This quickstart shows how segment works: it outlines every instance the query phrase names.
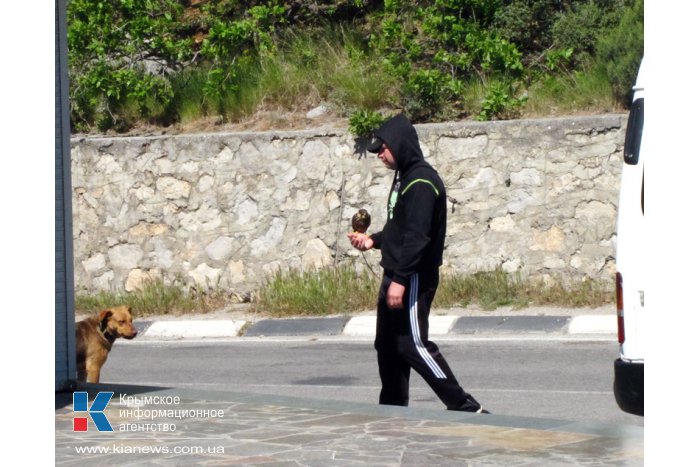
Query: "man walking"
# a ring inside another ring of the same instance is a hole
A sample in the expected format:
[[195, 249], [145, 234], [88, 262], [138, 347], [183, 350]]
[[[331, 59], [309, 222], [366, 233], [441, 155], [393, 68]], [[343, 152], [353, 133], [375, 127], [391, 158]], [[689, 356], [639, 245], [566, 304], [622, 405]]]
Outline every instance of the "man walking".
[[424, 160], [416, 130], [404, 115], [398, 115], [384, 122], [374, 133], [375, 139], [370, 145], [369, 151], [377, 154], [386, 167], [396, 171], [388, 202], [387, 221], [382, 231], [369, 235], [355, 232], [347, 234], [351, 244], [362, 252], [375, 247], [381, 250], [384, 273], [378, 297], [377, 324], [375, 344], [381, 381], [380, 404], [408, 406], [409, 396], [409, 379], [411, 367], [421, 375], [449, 410], [488, 413], [473, 397], [462, 389], [436, 345], [428, 339], [428, 318], [432, 301], [437, 290], [446, 230], [446, 192], [442, 181], [437, 172]]

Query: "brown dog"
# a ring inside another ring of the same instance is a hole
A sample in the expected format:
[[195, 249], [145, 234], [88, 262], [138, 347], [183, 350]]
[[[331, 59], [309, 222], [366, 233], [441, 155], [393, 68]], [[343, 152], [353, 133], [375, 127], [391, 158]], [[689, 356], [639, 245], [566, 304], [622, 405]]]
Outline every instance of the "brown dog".
[[132, 322], [131, 307], [119, 306], [101, 311], [97, 314], [81, 321], [76, 324], [76, 346], [78, 381], [94, 383], [99, 383], [101, 369], [106, 360], [115, 340], [120, 337], [131, 339], [137, 335], [137, 331], [134, 327]]

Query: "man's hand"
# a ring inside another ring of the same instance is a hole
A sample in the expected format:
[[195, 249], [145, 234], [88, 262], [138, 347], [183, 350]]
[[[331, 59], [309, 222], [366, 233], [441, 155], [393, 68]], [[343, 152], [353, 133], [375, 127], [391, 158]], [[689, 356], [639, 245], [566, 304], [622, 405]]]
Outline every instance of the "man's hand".
[[392, 309], [402, 309], [403, 307], [402, 299], [405, 291], [405, 286], [398, 283], [392, 281], [388, 288], [387, 295], [386, 299], [388, 307]]
[[353, 246], [357, 249], [361, 251], [365, 251], [370, 249], [374, 246], [374, 241], [368, 235], [361, 233], [355, 232], [346, 234]]

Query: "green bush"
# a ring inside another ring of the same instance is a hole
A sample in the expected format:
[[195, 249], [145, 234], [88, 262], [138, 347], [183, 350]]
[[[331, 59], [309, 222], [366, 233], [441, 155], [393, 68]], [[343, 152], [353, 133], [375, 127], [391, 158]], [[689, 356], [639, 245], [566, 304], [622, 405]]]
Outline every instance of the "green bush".
[[526, 95], [517, 96], [518, 88], [516, 84], [512, 82], [508, 82], [494, 81], [488, 88], [486, 96], [483, 101], [481, 111], [475, 118], [481, 121], [517, 118], [520, 115], [521, 109], [528, 99]]
[[[627, 0], [471, 0], [401, 1], [319, 0], [315, 2], [276, 0], [182, 2], [178, 0], [70, 0], [67, 5], [71, 120], [74, 131], [125, 131], [142, 122], [164, 125], [210, 116], [226, 122], [243, 119], [257, 110], [300, 111], [325, 103], [345, 117], [360, 108], [374, 111], [400, 108], [416, 121], [438, 121], [474, 115], [481, 119], [518, 118], [524, 92], [553, 77], [571, 80], [577, 74], [606, 72], [618, 99], [625, 99], [643, 51], [643, 2]], [[567, 108], [568, 104], [560, 101], [554, 108]]]
[[419, 70], [411, 74], [405, 84], [403, 101], [406, 112], [411, 120], [420, 122], [428, 120], [432, 117], [438, 115], [446, 106], [448, 101], [458, 94], [461, 87], [461, 83], [453, 79], [447, 74], [435, 69], [426, 69], [424, 70]]
[[598, 1], [578, 2], [573, 4], [570, 10], [558, 17], [552, 28], [552, 36], [554, 48], [558, 50], [572, 49], [573, 53], [570, 62], [574, 66], [589, 64], [595, 55], [595, 46], [597, 38], [603, 33], [610, 30], [619, 22], [622, 0], [600, 0]]
[[633, 6], [625, 10], [618, 26], [600, 38], [597, 44], [597, 60], [606, 71], [616, 98], [628, 107], [631, 103], [632, 87], [635, 82], [639, 66], [644, 53], [644, 0], [635, 0]]
[[163, 75], [166, 71], [180, 68], [182, 62], [192, 56], [191, 40], [178, 34], [178, 30], [184, 23], [182, 16], [184, 9], [176, 0], [132, 0], [95, 2], [88, 0], [71, 0], [67, 6], [71, 119], [75, 128], [88, 128], [96, 125], [102, 130], [113, 128], [129, 128], [138, 120], [170, 120], [165, 113], [173, 96], [171, 85]]
[[372, 131], [379, 127], [385, 120], [385, 119], [382, 115], [374, 111], [361, 110], [351, 113], [349, 119], [349, 130], [355, 137], [367, 138], [371, 137]]
[[561, 0], [513, 0], [504, 3], [494, 14], [494, 25], [497, 35], [515, 45], [524, 56], [524, 61], [529, 63], [536, 62], [538, 56], [545, 50], [551, 46], [551, 29], [563, 6]]

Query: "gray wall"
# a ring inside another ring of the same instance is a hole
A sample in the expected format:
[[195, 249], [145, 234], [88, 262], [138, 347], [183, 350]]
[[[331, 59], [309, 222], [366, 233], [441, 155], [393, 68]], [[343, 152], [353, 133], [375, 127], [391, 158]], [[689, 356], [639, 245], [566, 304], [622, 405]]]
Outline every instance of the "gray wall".
[[[341, 129], [292, 132], [230, 133], [129, 138], [85, 138], [72, 140], [75, 265], [76, 283], [78, 290], [133, 290], [149, 278], [162, 277], [167, 281], [179, 280], [206, 287], [223, 287], [238, 292], [251, 291], [277, 269], [308, 268], [345, 263], [365, 268], [363, 259], [344, 238], [353, 212], [364, 207], [373, 215], [373, 229], [381, 227], [385, 219], [385, 206], [392, 175], [372, 154], [357, 154], [354, 139]], [[477, 123], [417, 125], [426, 158], [440, 171], [451, 199], [444, 272], [475, 272], [501, 267], [510, 272], [520, 271], [526, 276], [611, 279], [614, 269], [615, 223], [625, 117], [618, 115], [593, 117]], [[378, 252], [367, 252], [367, 261], [378, 271]]]
[[69, 141], [70, 135], [68, 103], [67, 44], [66, 46], [65, 0], [56, 0], [55, 7], [55, 178], [55, 390], [67, 389], [76, 377], [75, 358], [74, 303], [73, 299], [74, 287], [73, 272], [71, 188], [70, 146]]

